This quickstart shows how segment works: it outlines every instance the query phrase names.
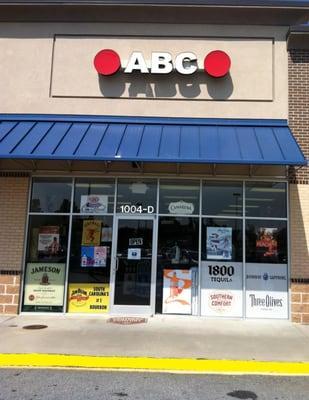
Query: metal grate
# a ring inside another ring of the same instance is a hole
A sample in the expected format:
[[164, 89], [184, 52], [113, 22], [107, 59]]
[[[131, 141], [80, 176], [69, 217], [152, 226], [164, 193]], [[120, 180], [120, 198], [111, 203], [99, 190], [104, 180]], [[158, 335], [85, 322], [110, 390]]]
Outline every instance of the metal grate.
[[48, 327], [47, 325], [37, 324], [33, 324], [35, 325], [29, 325], [23, 326], [23, 329], [31, 330], [35, 330], [44, 329]]
[[110, 318], [106, 321], [109, 323], [111, 323], [123, 325], [130, 325], [143, 323], [147, 323], [147, 318], [137, 317], [112, 317], [114, 318]]

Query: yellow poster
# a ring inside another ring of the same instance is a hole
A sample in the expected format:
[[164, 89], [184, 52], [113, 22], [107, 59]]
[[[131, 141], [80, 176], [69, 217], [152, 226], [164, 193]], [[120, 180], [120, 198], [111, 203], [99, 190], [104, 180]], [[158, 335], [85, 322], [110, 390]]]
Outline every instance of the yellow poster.
[[85, 246], [98, 246], [100, 245], [101, 233], [101, 221], [99, 220], [84, 220], [83, 222], [83, 226], [82, 245]]
[[100, 284], [83, 283], [79, 284], [69, 284], [68, 303], [68, 313], [107, 313], [109, 306], [109, 284], [104, 283]]

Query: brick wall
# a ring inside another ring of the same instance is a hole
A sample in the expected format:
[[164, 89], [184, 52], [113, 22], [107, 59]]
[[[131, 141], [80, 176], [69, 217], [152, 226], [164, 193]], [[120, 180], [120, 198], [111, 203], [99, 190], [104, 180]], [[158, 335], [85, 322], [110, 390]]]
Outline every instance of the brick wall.
[[17, 313], [18, 309], [22, 265], [27, 208], [28, 194], [29, 178], [25, 176], [0, 176], [0, 273], [0, 313]]
[[[290, 214], [291, 240], [291, 303], [292, 321], [300, 323], [309, 323], [309, 212], [309, 167], [304, 167], [300, 169], [291, 168], [290, 173]], [[289, 124], [306, 158], [309, 159], [309, 49], [291, 49], [289, 52]]]
[[[295, 49], [289, 50], [289, 125], [301, 148], [306, 158], [309, 159], [309, 50]], [[290, 175], [292, 182], [309, 184], [309, 167], [304, 167], [300, 169], [296, 168], [291, 168]]]
[[0, 271], [0, 313], [10, 314], [14, 314], [18, 313], [19, 300], [20, 290], [20, 273], [17, 271]]

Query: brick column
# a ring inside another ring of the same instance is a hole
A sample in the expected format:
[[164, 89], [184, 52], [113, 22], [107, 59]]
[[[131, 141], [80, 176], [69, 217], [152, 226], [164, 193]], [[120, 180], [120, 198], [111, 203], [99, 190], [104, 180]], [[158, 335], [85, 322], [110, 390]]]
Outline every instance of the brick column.
[[[309, 170], [307, 166], [300, 169], [292, 168], [290, 172], [290, 209], [291, 265], [291, 303], [292, 321], [300, 323], [309, 323], [309, 212]], [[289, 50], [289, 124], [306, 158], [309, 159], [309, 49], [295, 48]]]
[[28, 176], [12, 176], [2, 173], [0, 176], [0, 262], [0, 313], [11, 314], [15, 314], [18, 312], [22, 266], [27, 208], [29, 180]]

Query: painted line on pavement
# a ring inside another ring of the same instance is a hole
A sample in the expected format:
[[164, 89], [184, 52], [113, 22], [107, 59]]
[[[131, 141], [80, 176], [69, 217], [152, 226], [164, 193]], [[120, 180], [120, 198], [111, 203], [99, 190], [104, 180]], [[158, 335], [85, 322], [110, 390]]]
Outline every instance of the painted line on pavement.
[[291, 375], [309, 375], [309, 362], [274, 362], [264, 361], [222, 360], [191, 359], [181, 358], [162, 358], [140, 357], [115, 357], [93, 356], [68, 355], [58, 354], [0, 354], [0, 367], [21, 367], [54, 368], [75, 368], [98, 369], [121, 370], [137, 370], [161, 372], [182, 372], [240, 374], [258, 374]]

